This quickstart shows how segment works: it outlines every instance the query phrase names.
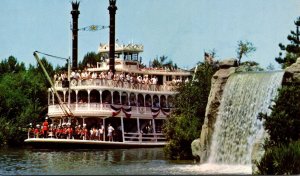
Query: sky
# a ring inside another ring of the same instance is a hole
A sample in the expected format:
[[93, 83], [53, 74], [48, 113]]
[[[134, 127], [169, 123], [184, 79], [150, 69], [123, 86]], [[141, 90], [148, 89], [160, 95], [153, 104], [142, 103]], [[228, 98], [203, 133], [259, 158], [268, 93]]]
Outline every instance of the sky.
[[[144, 45], [144, 51], [141, 55], [144, 63], [148, 64], [154, 58], [164, 55], [177, 64], [180, 68], [193, 68], [197, 62], [203, 61], [204, 50], [208, 52], [214, 49], [216, 53], [216, 59], [221, 60], [236, 57], [237, 44], [239, 40], [252, 42], [256, 49], [254, 53], [244, 60], [256, 61], [265, 67], [272, 63], [277, 69], [281, 68], [274, 60], [280, 51], [278, 43], [288, 44], [287, 36], [291, 30], [295, 30], [294, 22], [300, 14], [300, 0], [117, 0], [116, 29], [116, 38], [120, 43], [127, 44], [131, 42]], [[70, 27], [71, 19], [71, 0], [0, 0], [0, 59], [6, 59], [11, 55], [27, 65], [37, 63], [32, 55], [35, 50], [62, 57], [71, 57], [71, 32]], [[79, 28], [91, 25], [109, 25], [109, 13], [107, 9], [110, 0], [80, 0]], [[87, 52], [96, 52], [100, 43], [109, 43], [108, 28], [97, 32], [85, 31], [79, 31], [79, 46], [78, 57], [80, 61]], [[66, 62], [52, 58], [47, 58], [54, 66], [62, 65]]]

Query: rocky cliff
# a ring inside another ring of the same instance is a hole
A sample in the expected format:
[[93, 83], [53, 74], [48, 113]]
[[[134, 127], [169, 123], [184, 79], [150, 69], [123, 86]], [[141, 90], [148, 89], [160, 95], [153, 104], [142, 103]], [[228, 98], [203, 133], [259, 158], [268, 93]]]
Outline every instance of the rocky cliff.
[[212, 82], [210, 94], [208, 99], [208, 103], [206, 109], [205, 120], [202, 129], [200, 138], [197, 139], [192, 142], [192, 151], [194, 156], [200, 158], [200, 163], [201, 163], [205, 162], [208, 158], [210, 151], [210, 147], [212, 134], [214, 130], [214, 126], [218, 113], [219, 108], [221, 101], [224, 87], [230, 75], [234, 73], [236, 71], [237, 65], [237, 60], [233, 59], [227, 59], [229, 60], [224, 60], [220, 62], [220, 68], [214, 75], [212, 79]]
[[293, 82], [300, 83], [300, 56], [295, 63], [285, 69], [285, 72], [284, 77], [283, 84], [287, 84]]

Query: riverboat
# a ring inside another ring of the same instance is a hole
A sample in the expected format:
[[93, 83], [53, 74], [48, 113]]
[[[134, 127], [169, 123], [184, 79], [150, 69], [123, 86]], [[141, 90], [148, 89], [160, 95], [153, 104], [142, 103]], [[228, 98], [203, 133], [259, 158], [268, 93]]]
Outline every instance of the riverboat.
[[166, 120], [174, 108], [173, 103], [174, 95], [177, 93], [175, 87], [179, 84], [187, 81], [191, 79], [191, 72], [183, 69], [170, 67], [158, 67], [154, 68], [143, 65], [141, 60], [140, 54], [144, 49], [143, 45], [139, 44], [120, 44], [115, 41], [115, 23], [114, 16], [117, 9], [116, 4], [116, 0], [109, 0], [110, 4], [108, 8], [110, 12], [110, 37], [109, 44], [100, 44], [98, 51], [102, 61], [88, 64], [80, 71], [77, 66], [77, 41], [79, 6], [77, 1], [72, 3], [73, 10], [71, 12], [73, 19], [73, 70], [71, 71], [69, 62], [68, 73], [56, 73], [53, 79], [49, 77], [40, 60], [37, 54], [38, 52], [34, 52], [35, 57], [41, 66], [51, 86], [48, 90], [48, 112], [46, 122], [41, 125], [37, 124], [36, 128], [31, 127], [28, 132], [28, 138], [25, 142], [35, 147], [61, 147], [65, 148], [69, 147], [80, 148], [122, 148], [145, 147], [160, 147], [166, 145], [166, 139], [162, 132], [162, 128]]
[[[191, 77], [191, 72], [186, 70], [171, 68], [157, 68], [145, 67], [139, 60], [139, 55], [143, 50], [143, 45], [131, 44], [126, 45], [116, 43], [115, 46], [115, 73], [113, 77], [108, 65], [109, 59], [107, 58], [109, 50], [108, 44], [100, 44], [99, 51], [103, 61], [94, 66], [89, 64], [84, 70], [72, 70], [69, 86], [64, 85], [64, 73], [55, 76], [54, 87], [48, 89], [48, 116], [51, 123], [47, 138], [38, 138], [32, 134], [24, 141], [35, 146], [44, 146], [48, 147], [61, 145], [64, 147], [76, 146], [85, 147], [119, 147], [123, 148], [138, 147], [158, 147], [163, 146], [167, 143], [162, 132], [162, 128], [166, 119], [170, 114], [174, 107], [172, 102], [176, 93], [175, 88], [178, 84], [188, 81]], [[87, 133], [80, 137], [72, 135], [63, 137], [54, 135], [54, 130], [61, 128], [68, 128], [69, 125], [75, 133], [77, 128], [87, 128]], [[110, 142], [107, 136], [109, 132], [107, 128], [109, 124], [114, 128], [113, 138]], [[59, 98], [54, 95], [56, 90]]]

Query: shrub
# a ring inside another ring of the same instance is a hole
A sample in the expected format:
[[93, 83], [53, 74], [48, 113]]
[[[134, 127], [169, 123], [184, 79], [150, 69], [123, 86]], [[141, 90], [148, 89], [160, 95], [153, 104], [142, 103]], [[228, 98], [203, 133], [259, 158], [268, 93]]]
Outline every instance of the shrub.
[[256, 163], [258, 169], [258, 173], [256, 174], [264, 174], [271, 175], [278, 174], [282, 175], [289, 174], [287, 175], [294, 174], [300, 174], [300, 141], [295, 141], [297, 142], [293, 142], [286, 146], [287, 145], [276, 146], [268, 148], [260, 162], [261, 163]]

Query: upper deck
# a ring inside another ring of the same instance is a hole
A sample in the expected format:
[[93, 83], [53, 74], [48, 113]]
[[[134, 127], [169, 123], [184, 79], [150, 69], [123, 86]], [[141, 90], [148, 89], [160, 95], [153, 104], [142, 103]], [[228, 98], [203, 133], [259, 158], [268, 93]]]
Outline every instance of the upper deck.
[[[71, 70], [69, 86], [66, 82], [68, 79], [67, 72], [54, 75], [54, 87], [61, 99], [63, 103], [68, 104], [69, 95], [70, 97], [69, 108], [75, 116], [103, 116], [111, 114], [113, 111], [110, 106], [121, 105], [125, 107], [128, 106], [132, 107], [132, 117], [152, 117], [152, 108], [162, 108], [161, 111], [165, 108], [172, 108], [172, 99], [176, 93], [176, 86], [183, 82], [187, 82], [191, 77], [191, 72], [181, 69], [169, 67], [161, 67], [157, 68], [147, 67], [141, 63], [141, 58], [139, 61], [139, 53], [143, 51], [143, 46], [130, 44], [128, 45], [120, 45], [116, 44], [115, 75], [109, 70], [108, 49], [108, 45], [100, 44], [99, 52], [102, 58], [100, 62], [93, 66], [90, 65], [82, 70]], [[49, 88], [48, 100], [49, 108], [48, 114], [50, 117], [63, 116], [63, 113], [53, 93], [53, 89]], [[160, 112], [157, 118], [164, 118], [167, 116]]]
[[[191, 72], [178, 68], [163, 67], [157, 68], [147, 67], [141, 63], [141, 59], [139, 55], [143, 50], [143, 46], [136, 44], [121, 45], [117, 43], [115, 45], [115, 75], [109, 69], [109, 61], [108, 56], [109, 48], [108, 44], [100, 44], [98, 51], [101, 57], [101, 62], [99, 62], [95, 65], [89, 65], [83, 70], [73, 70], [70, 76], [70, 88], [74, 90], [89, 89], [102, 89], [118, 90], [140, 92], [149, 92], [164, 93], [168, 94], [174, 92], [174, 87], [179, 83], [188, 81], [191, 76]], [[67, 73], [62, 73], [59, 75], [55, 75], [54, 82], [55, 80], [55, 88], [62, 91], [64, 86], [63, 81], [67, 79]]]

